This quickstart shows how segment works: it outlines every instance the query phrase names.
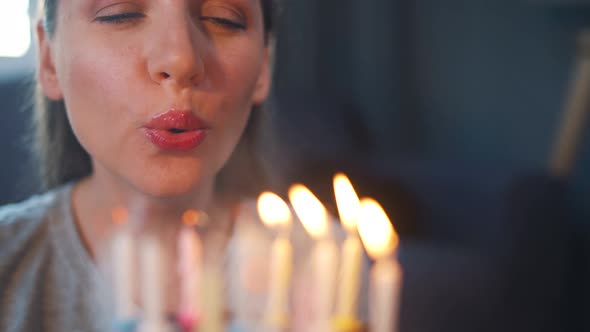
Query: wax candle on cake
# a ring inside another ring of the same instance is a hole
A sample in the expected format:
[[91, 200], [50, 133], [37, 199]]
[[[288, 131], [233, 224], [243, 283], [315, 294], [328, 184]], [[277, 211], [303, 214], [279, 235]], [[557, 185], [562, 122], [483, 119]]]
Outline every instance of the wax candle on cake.
[[257, 206], [259, 215], [265, 225], [275, 230], [277, 234], [271, 245], [271, 254], [269, 279], [270, 283], [268, 290], [268, 298], [264, 318], [264, 324], [267, 330], [274, 331], [278, 331], [287, 330], [289, 323], [288, 314], [289, 288], [291, 279], [292, 267], [292, 247], [289, 237], [289, 228], [291, 221], [291, 214], [288, 206], [278, 195], [268, 192], [260, 195]]
[[188, 210], [183, 214], [182, 219], [183, 225], [179, 234], [178, 245], [178, 249], [179, 259], [178, 266], [180, 281], [180, 305], [178, 317], [178, 321], [182, 326], [184, 331], [197, 331], [198, 327], [197, 325], [200, 311], [200, 295], [199, 293], [202, 270], [203, 250], [202, 242], [195, 228], [199, 222], [200, 214], [197, 210]]
[[362, 199], [360, 206], [358, 220], [358, 227], [361, 238], [367, 252], [375, 261], [370, 273], [370, 292], [369, 296], [370, 322], [370, 332], [395, 332], [398, 328], [398, 318], [400, 295], [402, 280], [402, 270], [395, 256], [399, 241], [398, 237], [390, 221], [382, 207], [374, 199]]
[[223, 257], [222, 252], [224, 250], [225, 234], [218, 233], [217, 231], [212, 231], [207, 237], [207, 241], [204, 246], [209, 253], [207, 258], [204, 262], [202, 280], [200, 290], [200, 296], [202, 305], [198, 332], [217, 332], [224, 331], [225, 317], [225, 312], [223, 276], [222, 261]]
[[143, 307], [143, 318], [139, 326], [139, 332], [173, 332], [166, 319], [163, 274], [167, 272], [163, 270], [163, 253], [159, 241], [154, 237], [149, 236], [141, 241], [140, 263], [141, 279], [141, 291]]
[[340, 268], [334, 326], [335, 330], [340, 331], [356, 331], [361, 329], [362, 325], [358, 319], [357, 314], [358, 303], [361, 281], [361, 269], [363, 258], [362, 245], [358, 235], [357, 222], [360, 201], [349, 179], [343, 174], [337, 174], [333, 180], [336, 201], [341, 222], [347, 234], [347, 236], [342, 246], [340, 261]]
[[315, 315], [312, 319], [312, 329], [315, 331], [327, 331], [331, 330], [331, 317], [332, 317], [336, 275], [338, 262], [338, 250], [335, 242], [331, 234], [327, 211], [320, 201], [315, 197], [311, 191], [304, 186], [299, 184], [293, 186], [289, 191], [289, 198], [299, 219], [302, 223], [305, 229], [316, 242], [312, 250], [311, 259], [313, 274], [312, 284], [310, 286], [313, 290], [313, 303], [311, 303]]
[[112, 245], [113, 277], [115, 308], [115, 329], [118, 331], [130, 331], [134, 329], [137, 323], [137, 310], [133, 299], [135, 279], [134, 258], [134, 239], [129, 229], [128, 220], [128, 213], [126, 209], [122, 208], [117, 208], [112, 211], [112, 218], [117, 227], [116, 233], [113, 239]]

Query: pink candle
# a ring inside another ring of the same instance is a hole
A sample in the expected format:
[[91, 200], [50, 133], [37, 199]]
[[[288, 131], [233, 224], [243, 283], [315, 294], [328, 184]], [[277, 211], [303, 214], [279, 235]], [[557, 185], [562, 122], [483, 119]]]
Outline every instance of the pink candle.
[[200, 238], [194, 227], [198, 222], [199, 215], [197, 211], [189, 210], [183, 214], [183, 221], [184, 225], [181, 230], [179, 235], [178, 246], [179, 259], [178, 266], [181, 285], [180, 286], [180, 305], [178, 318], [185, 331], [191, 331], [196, 328], [199, 312], [199, 292], [202, 263], [202, 256], [203, 252], [202, 243]]

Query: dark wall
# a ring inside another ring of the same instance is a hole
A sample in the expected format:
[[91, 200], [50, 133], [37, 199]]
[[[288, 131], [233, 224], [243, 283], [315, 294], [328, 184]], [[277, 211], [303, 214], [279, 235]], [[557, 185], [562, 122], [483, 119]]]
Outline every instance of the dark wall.
[[481, 159], [491, 162], [501, 161], [522, 162], [542, 166], [547, 162], [574, 57], [576, 35], [586, 22], [590, 23], [590, 16], [574, 12], [568, 13], [509, 0], [505, 1], [446, 1], [444, 5], [435, 1], [417, 1], [414, 10], [414, 25], [417, 51], [415, 68], [419, 89], [417, 108], [422, 115], [424, 130], [424, 152], [428, 155], [461, 159]]
[[[363, 1], [341, 0], [298, 0], [287, 3], [282, 36], [287, 37], [279, 40], [276, 95], [281, 96], [306, 91], [332, 98], [346, 99], [356, 106], [372, 136], [373, 151], [379, 158], [409, 156], [425, 159], [437, 159], [539, 168], [546, 167], [574, 66], [577, 35], [586, 27], [590, 28], [590, 6], [574, 5], [566, 1], [488, 0], [381, 0]], [[586, 171], [590, 157], [582, 156], [575, 178], [577, 192], [590, 198], [590, 171]], [[588, 154], [590, 142], [587, 138], [583, 150]], [[590, 208], [582, 208], [590, 218]]]
[[32, 102], [30, 80], [23, 77], [15, 76], [4, 82], [0, 82], [0, 100], [2, 100], [2, 121], [0, 121], [0, 204], [22, 200], [38, 189], [38, 180], [34, 165], [32, 161], [28, 139], [30, 137], [31, 119], [30, 106]]

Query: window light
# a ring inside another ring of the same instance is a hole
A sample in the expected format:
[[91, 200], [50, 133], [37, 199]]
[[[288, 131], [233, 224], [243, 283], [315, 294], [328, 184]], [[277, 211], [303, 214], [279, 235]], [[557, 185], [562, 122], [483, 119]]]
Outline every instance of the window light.
[[31, 45], [31, 23], [28, 11], [29, 4], [29, 0], [0, 0], [0, 57], [11, 57], [15, 58], [24, 56], [28, 51]]

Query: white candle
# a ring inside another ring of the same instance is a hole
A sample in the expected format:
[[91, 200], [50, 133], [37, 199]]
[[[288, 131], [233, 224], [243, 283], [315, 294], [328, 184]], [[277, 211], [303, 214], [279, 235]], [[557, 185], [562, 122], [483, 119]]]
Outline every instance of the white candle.
[[402, 270], [394, 255], [399, 242], [398, 237], [390, 221], [381, 206], [375, 201], [371, 199], [363, 199], [360, 204], [358, 227], [362, 241], [369, 255], [376, 261], [370, 272], [370, 321], [369, 325], [372, 332], [395, 332], [398, 328], [398, 322], [399, 302], [402, 283]]
[[113, 221], [121, 227], [115, 235], [112, 244], [113, 273], [115, 296], [116, 319], [123, 320], [134, 319], [136, 312], [136, 307], [133, 300], [135, 276], [134, 261], [134, 243], [132, 235], [126, 224], [128, 221], [128, 216], [126, 210], [122, 209], [115, 209], [112, 214], [113, 216]]
[[400, 266], [394, 259], [388, 258], [384, 258], [377, 261], [371, 269], [370, 286], [370, 324], [372, 332], [393, 332], [397, 331], [397, 325], [399, 308], [400, 288], [402, 280], [402, 271]]
[[314, 325], [317, 331], [331, 331], [331, 321], [333, 314], [333, 305], [336, 287], [335, 288], [338, 262], [338, 250], [336, 242], [329, 238], [318, 240], [313, 250], [312, 257], [314, 273], [314, 279], [315, 301], [314, 307], [316, 316]]
[[139, 328], [139, 332], [164, 332], [171, 331], [169, 324], [165, 321], [165, 313], [163, 293], [163, 273], [162, 250], [156, 238], [148, 237], [143, 240], [141, 244], [141, 257], [140, 261], [141, 269], [141, 286], [143, 305], [143, 319]]
[[114, 272], [114, 280], [117, 318], [125, 320], [134, 317], [135, 313], [135, 306], [133, 302], [134, 271], [133, 266], [133, 239], [130, 233], [125, 229], [115, 235], [113, 242]]
[[311, 258], [313, 273], [312, 287], [314, 291], [313, 304], [315, 315], [311, 324], [314, 331], [327, 331], [331, 330], [331, 321], [333, 310], [333, 304], [335, 292], [335, 282], [337, 270], [338, 258], [338, 250], [334, 241], [331, 237], [327, 211], [318, 199], [305, 187], [301, 185], [294, 185], [289, 191], [289, 197], [297, 215], [308, 233], [317, 241], [313, 248]]
[[359, 296], [361, 281], [361, 267], [363, 258], [362, 245], [358, 236], [357, 225], [358, 212], [360, 203], [357, 195], [349, 179], [343, 174], [337, 174], [334, 178], [334, 189], [339, 215], [343, 226], [347, 232], [347, 237], [342, 247], [341, 256], [341, 265], [339, 277], [338, 294], [338, 298], [336, 306], [336, 318], [343, 324], [358, 326], [357, 317], [358, 300]]
[[355, 235], [349, 235], [342, 246], [341, 257], [341, 264], [339, 278], [338, 295], [338, 299], [336, 307], [336, 317], [346, 320], [357, 320], [357, 311], [361, 280], [361, 268], [363, 255], [362, 250], [362, 246], [359, 238]]
[[288, 304], [289, 300], [289, 289], [291, 280], [292, 268], [292, 246], [288, 236], [288, 229], [291, 222], [291, 214], [288, 206], [278, 195], [268, 192], [260, 195], [257, 206], [259, 215], [264, 224], [271, 228], [276, 229], [279, 233], [277, 237], [273, 240], [271, 247], [271, 252], [268, 294], [266, 308], [264, 316], [264, 323], [269, 331], [286, 329], [289, 324], [288, 316], [289, 308]]

